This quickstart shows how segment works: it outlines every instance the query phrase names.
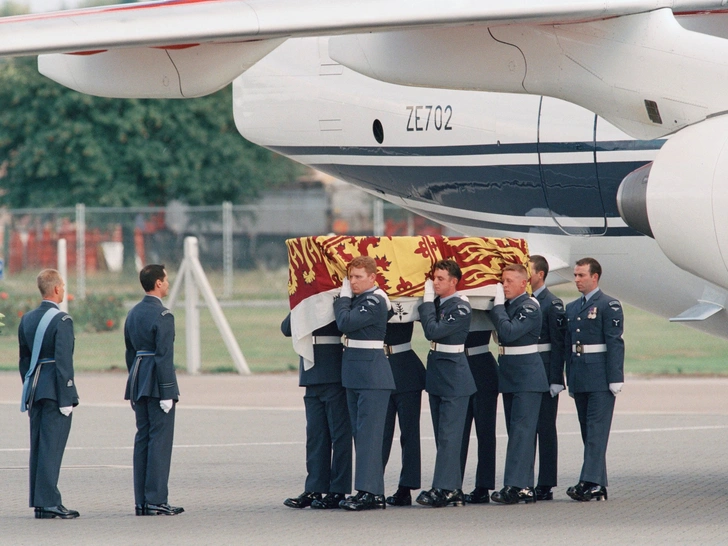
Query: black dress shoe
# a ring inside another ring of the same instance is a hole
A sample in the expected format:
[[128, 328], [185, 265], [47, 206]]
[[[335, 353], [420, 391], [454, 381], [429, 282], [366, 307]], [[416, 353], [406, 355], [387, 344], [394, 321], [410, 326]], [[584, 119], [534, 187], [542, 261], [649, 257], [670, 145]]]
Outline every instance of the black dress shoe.
[[345, 499], [345, 494], [339, 493], [328, 493], [321, 499], [314, 499], [310, 505], [312, 509], [340, 509], [340, 502]]
[[418, 496], [416, 500], [417, 503], [424, 506], [428, 506], [436, 508], [443, 507], [450, 505], [455, 506], [463, 506], [465, 502], [464, 496], [462, 490], [458, 489], [454, 490], [447, 490], [436, 488], [434, 488], [428, 491], [422, 491]]
[[321, 493], [305, 491], [297, 497], [293, 498], [288, 498], [284, 500], [284, 505], [293, 508], [304, 508], [310, 506], [314, 500], [321, 500], [322, 498]]
[[172, 516], [177, 515], [184, 512], [184, 508], [180, 507], [173, 507], [166, 503], [160, 504], [151, 504], [147, 503], [144, 507], [144, 515], [148, 516], [161, 515], [167, 515]]
[[490, 499], [489, 491], [487, 488], [476, 486], [476, 488], [469, 494], [464, 495], [464, 499], [466, 503], [471, 504], [489, 503]]
[[606, 488], [598, 484], [591, 482], [580, 481], [578, 484], [567, 489], [567, 495], [572, 499], [583, 502], [594, 500], [598, 501], [607, 500], [608, 497]]
[[359, 491], [356, 496], [350, 497], [340, 502], [339, 506], [343, 509], [351, 511], [359, 511], [375, 509], [386, 509], [386, 503], [383, 495], [376, 495], [367, 492]]
[[539, 501], [546, 501], [553, 500], [553, 493], [550, 486], [537, 486], [535, 490], [536, 499]]
[[390, 496], [386, 498], [386, 504], [393, 506], [410, 506], [412, 503], [410, 488], [402, 487], [400, 486], [394, 495]]
[[144, 514], [144, 505], [140, 504], [135, 504], [135, 515], [138, 516], [143, 516]]
[[523, 502], [527, 504], [536, 502], [536, 498], [534, 490], [532, 487], [522, 488], [511, 486], [506, 486], [502, 489], [492, 493], [491, 498], [494, 502], [504, 504], [516, 504], [520, 502]]
[[61, 505], [48, 507], [35, 507], [35, 519], [49, 519], [53, 518], [72, 519], [79, 517], [79, 512], [74, 510], [70, 510]]

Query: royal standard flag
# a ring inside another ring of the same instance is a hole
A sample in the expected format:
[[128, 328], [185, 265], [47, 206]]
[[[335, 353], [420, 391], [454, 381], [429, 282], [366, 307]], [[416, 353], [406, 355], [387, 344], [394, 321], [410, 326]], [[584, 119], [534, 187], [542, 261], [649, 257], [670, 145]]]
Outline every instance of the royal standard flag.
[[333, 301], [339, 294], [348, 263], [357, 256], [366, 255], [374, 258], [377, 264], [377, 285], [389, 295], [395, 315], [390, 321], [409, 322], [418, 320], [417, 308], [423, 296], [425, 280], [431, 275], [433, 264], [442, 259], [453, 259], [462, 269], [462, 278], [458, 285], [458, 292], [467, 296], [473, 309], [490, 309], [495, 291], [495, 285], [500, 282], [502, 269], [509, 264], [521, 264], [527, 267], [529, 259], [527, 243], [523, 239], [503, 238], [427, 236], [397, 237], [312, 236], [287, 240], [289, 263], [289, 294], [294, 350], [306, 359], [313, 359], [310, 333], [334, 320]]

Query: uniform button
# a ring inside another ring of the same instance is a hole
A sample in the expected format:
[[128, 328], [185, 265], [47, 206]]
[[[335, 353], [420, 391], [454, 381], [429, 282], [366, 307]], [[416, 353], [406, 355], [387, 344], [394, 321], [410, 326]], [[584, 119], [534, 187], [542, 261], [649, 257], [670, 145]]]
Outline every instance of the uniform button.
[[581, 319], [581, 317], [577, 317], [577, 321], [580, 321]]
[[580, 331], [580, 329], [577, 328], [576, 331], [578, 334]]

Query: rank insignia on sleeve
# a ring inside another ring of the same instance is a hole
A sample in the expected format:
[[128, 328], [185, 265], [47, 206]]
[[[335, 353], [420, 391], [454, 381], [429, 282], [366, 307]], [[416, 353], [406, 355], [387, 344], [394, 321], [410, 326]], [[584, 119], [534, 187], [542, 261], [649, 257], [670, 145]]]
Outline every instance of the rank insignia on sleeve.
[[537, 309], [536, 307], [532, 305], [527, 304], [523, 306], [523, 310], [527, 313], [533, 313], [537, 311]]
[[565, 321], [565, 317], [561, 316], [559, 317], [557, 317], [556, 322], [559, 327], [563, 326]]
[[368, 312], [365, 306], [363, 304], [359, 310], [360, 313], [364, 313]]
[[621, 320], [619, 319], [614, 319], [612, 320], [614, 327], [619, 327], [621, 322]]
[[612, 310], [617, 311], [621, 309], [621, 305], [619, 301], [617, 300], [613, 300], [608, 303], [608, 304]]
[[448, 322], [454, 322], [456, 320], [451, 313], [446, 320]]
[[517, 318], [519, 321], [523, 321], [526, 320], [527, 316], [520, 312]]
[[560, 299], [556, 299], [552, 301], [552, 306], [559, 310], [563, 310], [563, 303]]
[[67, 383], [67, 387], [72, 387], [73, 385], [73, 380], [71, 379], [69, 379]]

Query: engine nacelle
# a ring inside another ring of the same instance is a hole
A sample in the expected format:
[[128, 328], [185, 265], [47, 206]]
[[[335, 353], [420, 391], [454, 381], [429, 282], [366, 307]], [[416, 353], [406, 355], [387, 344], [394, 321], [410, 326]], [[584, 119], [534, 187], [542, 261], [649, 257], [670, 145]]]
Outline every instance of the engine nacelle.
[[651, 166], [642, 167], [624, 179], [617, 196], [620, 213], [628, 225], [654, 238], [668, 258], [679, 267], [720, 286], [728, 289], [728, 116], [719, 116], [683, 129], [669, 139], [660, 150]]

